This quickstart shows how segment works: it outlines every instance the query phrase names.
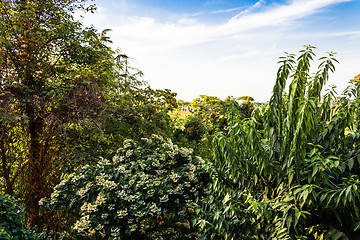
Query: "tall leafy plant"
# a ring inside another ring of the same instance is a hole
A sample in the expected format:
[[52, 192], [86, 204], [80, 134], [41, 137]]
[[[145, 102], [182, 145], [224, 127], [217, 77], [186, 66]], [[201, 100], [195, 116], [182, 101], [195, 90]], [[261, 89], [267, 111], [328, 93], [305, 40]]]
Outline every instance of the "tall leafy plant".
[[[319, 59], [320, 63], [317, 72], [310, 74], [311, 65], [315, 57], [314, 46], [305, 46], [298, 57], [292, 54], [287, 54], [279, 60], [280, 65], [272, 95], [267, 109], [253, 111], [250, 119], [241, 120], [232, 112], [232, 123], [227, 134], [218, 133], [214, 138], [214, 164], [207, 166], [213, 177], [212, 187], [213, 195], [203, 201], [203, 207], [197, 210], [202, 217], [198, 222], [204, 229], [204, 237], [232, 239], [280, 239], [331, 238], [355, 239], [359, 226], [359, 195], [358, 184], [360, 171], [359, 166], [360, 161], [358, 121], [359, 111], [358, 83], [353, 84], [344, 93], [344, 97], [340, 97], [335, 105], [335, 94], [332, 89], [322, 98], [321, 92], [329, 77], [329, 73], [333, 72], [337, 61], [332, 52]], [[289, 90], [285, 93], [286, 83], [290, 79]]]

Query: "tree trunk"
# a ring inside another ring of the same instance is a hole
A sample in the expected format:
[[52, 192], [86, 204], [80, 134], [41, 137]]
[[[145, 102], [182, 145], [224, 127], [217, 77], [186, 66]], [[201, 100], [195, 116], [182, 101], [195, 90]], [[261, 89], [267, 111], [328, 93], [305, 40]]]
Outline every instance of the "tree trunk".
[[26, 113], [29, 119], [28, 133], [30, 137], [30, 146], [28, 160], [28, 174], [26, 183], [28, 184], [27, 189], [27, 199], [26, 197], [27, 208], [29, 212], [29, 223], [31, 227], [40, 226], [41, 222], [39, 212], [39, 200], [46, 194], [44, 190], [46, 182], [46, 174], [43, 167], [43, 160], [41, 152], [43, 147], [41, 143], [41, 137], [43, 129], [43, 120], [38, 116], [36, 116], [34, 107], [29, 104], [26, 107]]

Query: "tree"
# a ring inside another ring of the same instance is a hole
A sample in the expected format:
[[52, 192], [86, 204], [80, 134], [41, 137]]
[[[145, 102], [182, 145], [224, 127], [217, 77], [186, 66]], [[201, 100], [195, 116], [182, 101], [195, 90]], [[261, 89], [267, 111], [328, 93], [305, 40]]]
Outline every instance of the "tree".
[[[2, 174], [6, 181], [6, 191], [11, 194], [14, 190], [14, 182], [18, 175], [22, 174], [25, 193], [24, 197], [29, 216], [30, 226], [41, 225], [38, 202], [42, 197], [50, 194], [52, 188], [51, 184], [58, 176], [52, 172], [56, 167], [52, 163], [58, 149], [54, 144], [54, 136], [58, 124], [71, 118], [68, 107], [72, 104], [66, 97], [67, 93], [75, 98], [76, 94], [72, 94], [70, 90], [78, 88], [81, 81], [94, 83], [102, 81], [101, 69], [93, 69], [100, 70], [96, 82], [88, 75], [80, 75], [85, 69], [99, 60], [99, 56], [104, 53], [89, 48], [80, 24], [72, 19], [71, 12], [77, 9], [84, 9], [83, 1], [68, 0], [64, 1], [56, 0], [49, 1], [7, 0], [0, 3], [0, 60], [1, 106], [6, 110], [1, 112], [1, 146]], [[19, 149], [21, 150], [19, 154], [15, 153]], [[90, 93], [84, 96], [89, 97]]]
[[83, 28], [80, 22], [75, 22], [71, 14], [78, 10], [93, 11], [93, 5], [85, 9], [84, 1], [66, 0], [39, 1], [14, 0], [0, 2], [1, 37], [0, 44], [1, 67], [0, 74], [1, 86], [0, 103], [2, 108], [0, 112], [0, 177], [5, 181], [1, 187], [5, 192], [20, 197], [25, 201], [30, 226], [40, 225], [48, 216], [40, 216], [38, 202], [40, 198], [49, 196], [54, 185], [60, 181], [62, 174], [73, 170], [84, 164], [96, 164], [99, 156], [111, 157], [124, 139], [130, 137], [136, 139], [156, 133], [166, 135], [170, 133], [167, 111], [174, 107], [176, 94], [168, 90], [152, 90], [140, 79], [142, 72], [130, 66], [128, 57], [119, 50], [115, 51], [106, 45], [110, 40], [106, 35], [108, 28], [99, 33], [93, 28]]
[[[355, 84], [350, 85], [341, 98], [336, 109], [331, 110], [331, 103], [336, 94], [331, 90], [322, 98], [321, 91], [329, 76], [335, 70], [333, 52], [321, 58], [318, 70], [314, 75], [310, 75], [310, 65], [315, 56], [313, 46], [305, 46], [296, 60], [293, 53], [281, 58], [276, 81], [268, 108], [253, 111], [250, 119], [233, 118], [228, 135], [217, 134], [214, 140], [214, 155], [213, 166], [207, 167], [213, 176], [212, 195], [203, 204], [211, 208], [212, 212], [197, 209], [203, 218], [199, 223], [210, 238], [271, 239], [356, 239], [359, 231], [359, 191], [358, 187], [360, 172], [359, 119], [359, 86]], [[287, 79], [291, 79], [288, 93], [284, 93]], [[262, 128], [259, 119], [263, 119], [265, 128]], [[327, 117], [329, 111], [333, 111], [331, 119]]]

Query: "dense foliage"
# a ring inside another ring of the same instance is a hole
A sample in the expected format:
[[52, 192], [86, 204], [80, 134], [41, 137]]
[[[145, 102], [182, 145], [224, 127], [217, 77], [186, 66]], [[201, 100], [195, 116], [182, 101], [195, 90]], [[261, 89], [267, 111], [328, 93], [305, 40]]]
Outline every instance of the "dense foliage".
[[[307, 46], [296, 60], [292, 53], [281, 59], [276, 82], [268, 108], [253, 111], [251, 119], [239, 120], [235, 114], [227, 135], [218, 133], [214, 139], [214, 157], [213, 166], [208, 167], [213, 179], [212, 193], [204, 202], [203, 208], [197, 211], [204, 218], [198, 221], [209, 238], [229, 239], [356, 239], [359, 234], [360, 221], [359, 208], [360, 145], [359, 118], [360, 114], [359, 83], [352, 84], [334, 106], [334, 94], [332, 90], [321, 99], [321, 91], [331, 72], [335, 70], [333, 53], [321, 58], [318, 70], [314, 75], [310, 75], [310, 64], [315, 56], [312, 46]], [[290, 77], [291, 81], [288, 93], [284, 93], [286, 82]], [[262, 128], [261, 120], [266, 128]]]
[[6, 195], [0, 194], [0, 239], [18, 240], [27, 239], [32, 239], [30, 232], [26, 227], [24, 223], [24, 214], [23, 209], [16, 204], [14, 199]]
[[[195, 99], [191, 102], [178, 101], [178, 105], [176, 110], [172, 114], [173, 123], [175, 130], [173, 138], [175, 142], [181, 145], [193, 148], [196, 154], [208, 159], [211, 159], [211, 141], [212, 137], [216, 132], [223, 131], [227, 131], [231, 117], [228, 113], [231, 109], [236, 108], [238, 111], [238, 117], [242, 119], [245, 118], [249, 118], [254, 107], [253, 99], [248, 96], [240, 97], [236, 99], [232, 97], [227, 97], [224, 101], [214, 96], [200, 95], [200, 97]], [[185, 115], [181, 115], [180, 113], [185, 113]]]
[[56, 186], [51, 198], [47, 203], [53, 208], [61, 210], [65, 213], [70, 213], [66, 223], [69, 227], [67, 239], [83, 236], [86, 239], [117, 239], [121, 238], [132, 239], [195, 239], [198, 234], [191, 224], [191, 220], [194, 215], [193, 204], [196, 198], [203, 196], [206, 183], [206, 172], [200, 167], [206, 162], [198, 157], [193, 157], [191, 149], [183, 148], [172, 144], [170, 140], [166, 141], [155, 135], [150, 138], [143, 138], [138, 142], [130, 140], [125, 140], [124, 145], [111, 160], [100, 159], [95, 167], [87, 165], [63, 180]]
[[9, 0], [0, 2], [0, 157], [0, 184], [1, 190], [23, 200], [26, 206], [27, 216], [31, 226], [48, 227], [56, 229], [58, 220], [51, 220], [53, 213], [40, 212], [38, 203], [41, 198], [50, 196], [53, 188], [60, 180], [63, 172], [71, 172], [85, 164], [96, 164], [99, 156], [112, 157], [123, 140], [127, 138], [139, 139], [155, 133], [170, 136], [171, 130], [167, 113], [176, 103], [175, 94], [168, 90], [154, 90], [141, 80], [142, 73], [130, 66], [129, 58], [120, 51], [114, 51], [105, 45], [111, 40], [105, 34], [110, 30], [106, 29], [99, 33], [93, 28], [85, 28], [72, 17], [75, 11], [94, 11], [93, 6], [85, 7], [85, 1], [66, 0], [36, 1]]
[[273, 94], [268, 104], [258, 105], [251, 96], [221, 100], [217, 97], [202, 95], [191, 102], [176, 101], [176, 94], [169, 89], [161, 90], [152, 89], [142, 78], [142, 72], [130, 66], [131, 59], [121, 51], [109, 48], [108, 28], [100, 32], [92, 27], [86, 28], [72, 16], [75, 12], [96, 10], [84, 0], [7, 0], [0, 3], [0, 239], [41, 239], [52, 238], [75, 239], [306, 239], [356, 239], [360, 232], [360, 178], [360, 75], [356, 76], [340, 97], [333, 87], [322, 97], [323, 89], [337, 62], [333, 52], [319, 59], [317, 71], [311, 75], [310, 70], [315, 59], [314, 47], [306, 45], [297, 58], [291, 53], [280, 59]]

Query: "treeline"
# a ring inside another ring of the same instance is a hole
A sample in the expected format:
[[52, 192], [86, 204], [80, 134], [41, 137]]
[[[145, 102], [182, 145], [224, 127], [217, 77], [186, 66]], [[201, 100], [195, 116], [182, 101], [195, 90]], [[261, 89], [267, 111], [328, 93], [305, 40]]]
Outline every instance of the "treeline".
[[[315, 60], [314, 47], [307, 45], [297, 58], [292, 53], [281, 59], [272, 98], [265, 104], [256, 103], [250, 96], [237, 98], [229, 97], [223, 101], [216, 97], [202, 95], [191, 102], [177, 101], [176, 94], [170, 90], [154, 90], [142, 79], [142, 72], [132, 67], [130, 58], [122, 52], [109, 47], [108, 29], [99, 32], [93, 28], [86, 28], [72, 17], [76, 11], [95, 11], [94, 5], [86, 5], [85, 1], [65, 0], [39, 1], [9, 0], [0, 2], [0, 191], [0, 239], [286, 239], [356, 239], [360, 225], [359, 208], [360, 135], [359, 130], [360, 103], [358, 75], [339, 98], [333, 89], [321, 97], [321, 92], [337, 62], [333, 53], [321, 58], [318, 70], [314, 75], [310, 75], [310, 64]], [[286, 80], [291, 80], [289, 92], [285, 92]]]

